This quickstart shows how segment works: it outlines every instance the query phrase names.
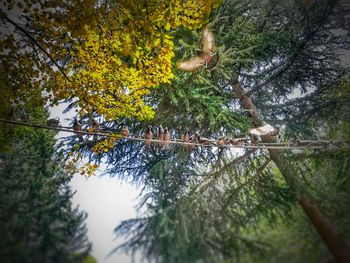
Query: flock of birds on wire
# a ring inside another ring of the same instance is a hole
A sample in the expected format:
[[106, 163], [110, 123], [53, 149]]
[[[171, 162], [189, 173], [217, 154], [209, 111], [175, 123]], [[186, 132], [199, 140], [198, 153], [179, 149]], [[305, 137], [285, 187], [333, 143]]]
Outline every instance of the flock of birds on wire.
[[[214, 52], [215, 50], [215, 40], [214, 33], [206, 25], [202, 31], [201, 47], [197, 55], [176, 64], [177, 68], [184, 71], [192, 72], [204, 67], [209, 70], [215, 69], [220, 59], [218, 54]], [[214, 142], [207, 138], [202, 137], [198, 130], [192, 135], [188, 134], [190, 130], [186, 129], [181, 137], [181, 141], [184, 145], [185, 148], [192, 148], [196, 144], [219, 146], [229, 145], [240, 146], [246, 144], [249, 139], [243, 138], [235, 139], [224, 136], [220, 137], [216, 142]], [[146, 147], [150, 147], [151, 140], [162, 144], [164, 149], [168, 148], [171, 137], [167, 127], [159, 126], [154, 137], [152, 126], [148, 126], [145, 132], [144, 137]], [[253, 129], [250, 130], [250, 133], [256, 135], [264, 135], [275, 130], [270, 125], [266, 124], [264, 126]], [[83, 131], [81, 123], [75, 118], [73, 125], [73, 129], [77, 134], [79, 141], [83, 141], [83, 136], [81, 132]], [[99, 130], [99, 124], [94, 119], [90, 119], [90, 131], [94, 131], [96, 134]], [[129, 131], [127, 127], [123, 126], [120, 132], [121, 137], [129, 137]], [[59, 119], [50, 119], [47, 124], [52, 127], [58, 127], [59, 123]], [[93, 136], [96, 140], [97, 135]]]
[[[182, 135], [180, 142], [182, 142], [184, 147], [188, 149], [192, 149], [196, 145], [226, 146], [226, 145], [241, 146], [246, 144], [251, 141], [250, 145], [254, 143], [254, 139], [244, 138], [231, 138], [224, 136], [219, 137], [216, 141], [201, 136], [199, 131], [197, 130], [194, 134], [190, 135], [190, 131], [187, 127]], [[148, 125], [145, 130], [144, 134], [142, 138], [145, 142], [146, 147], [149, 148], [152, 141], [153, 142], [159, 143], [162, 145], [163, 149], [167, 149], [172, 140], [171, 135], [167, 127], [163, 128], [161, 125], [155, 129], [150, 125]], [[83, 134], [85, 133], [82, 125], [80, 121], [75, 117], [74, 119], [72, 127], [78, 138], [80, 142], [84, 142]], [[265, 135], [274, 132], [273, 128], [270, 125], [266, 124], [262, 126], [248, 131], [253, 135]], [[96, 140], [99, 134], [100, 130], [100, 125], [95, 119], [91, 118], [89, 122], [88, 134], [91, 133], [94, 135], [94, 140]], [[60, 122], [59, 118], [55, 118], [47, 120], [47, 126], [53, 127], [55, 128], [59, 127]], [[126, 138], [130, 136], [129, 130], [127, 126], [123, 125], [119, 133], [120, 136]]]

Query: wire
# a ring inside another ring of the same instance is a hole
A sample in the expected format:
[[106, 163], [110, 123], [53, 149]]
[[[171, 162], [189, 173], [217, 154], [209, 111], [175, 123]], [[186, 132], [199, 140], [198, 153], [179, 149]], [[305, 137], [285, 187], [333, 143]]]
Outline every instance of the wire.
[[[208, 144], [189, 142], [184, 142], [178, 139], [175, 139], [168, 141], [153, 139], [146, 139], [141, 137], [133, 136], [122, 136], [124, 135], [108, 132], [91, 132], [86, 130], [80, 131], [74, 131], [73, 128], [61, 126], [50, 126], [38, 124], [27, 123], [23, 122], [4, 119], [0, 119], [0, 122], [30, 127], [35, 128], [46, 129], [64, 132], [68, 132], [77, 134], [90, 135], [94, 135], [104, 137], [114, 138], [121, 139], [125, 139], [133, 141], [146, 141], [150, 143], [152, 142], [166, 144], [174, 144], [209, 147], [228, 148], [258, 149], [290, 149], [288, 150], [297, 149], [311, 149], [315, 150], [326, 149], [330, 150], [341, 149], [350, 149], [350, 145], [342, 143], [341, 148], [340, 145], [335, 145], [330, 142], [322, 140], [323, 141], [309, 141], [311, 140], [303, 141], [297, 141], [297, 143], [302, 143], [307, 145], [295, 145], [292, 143], [249, 143], [247, 142], [243, 145], [217, 145], [215, 141], [209, 139]], [[243, 138], [241, 140], [247, 140], [249, 139]], [[323, 145], [316, 145], [321, 144]]]

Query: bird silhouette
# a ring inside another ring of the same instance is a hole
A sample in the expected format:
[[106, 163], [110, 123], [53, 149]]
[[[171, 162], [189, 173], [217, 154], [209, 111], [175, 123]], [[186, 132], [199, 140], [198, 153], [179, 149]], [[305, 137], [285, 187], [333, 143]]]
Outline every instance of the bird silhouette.
[[[90, 121], [90, 131], [94, 133], [99, 133], [99, 124], [95, 119], [91, 118]], [[93, 141], [96, 141], [97, 139], [97, 135], [93, 135]]]
[[[160, 125], [157, 130], [157, 140], [163, 141], [164, 139], [164, 130], [162, 126]], [[164, 143], [160, 142], [159, 145], [161, 147], [163, 147]]]
[[152, 126], [150, 125], [148, 126], [147, 126], [144, 137], [146, 139], [145, 142], [145, 146], [148, 150], [150, 147], [150, 146], [153, 134], [152, 131]]
[[180, 62], [176, 63], [177, 68], [184, 71], [192, 72], [197, 70], [203, 67], [205, 67], [210, 70], [215, 68], [219, 61], [219, 55], [216, 53], [214, 53], [215, 49], [215, 40], [214, 33], [209, 30], [208, 26], [205, 26], [202, 33], [201, 48], [197, 56], [195, 56], [187, 60]]
[[163, 140], [164, 142], [163, 149], [168, 149], [169, 147], [169, 143], [168, 143], [170, 140], [170, 134], [167, 127], [164, 128]]
[[83, 140], [83, 137], [81, 133], [79, 132], [82, 132], [82, 126], [80, 122], [77, 118], [74, 118], [73, 126], [73, 130], [76, 132], [80, 142], [84, 141]]
[[219, 137], [216, 143], [217, 146], [224, 146], [226, 144], [227, 140], [228, 139], [224, 136], [220, 136], [222, 137]]
[[54, 127], [58, 127], [60, 122], [60, 118], [57, 117], [57, 118], [48, 119], [47, 122], [47, 126]]
[[129, 135], [129, 131], [127, 126], [125, 125], [123, 125], [123, 126], [120, 133], [123, 137], [127, 137]]

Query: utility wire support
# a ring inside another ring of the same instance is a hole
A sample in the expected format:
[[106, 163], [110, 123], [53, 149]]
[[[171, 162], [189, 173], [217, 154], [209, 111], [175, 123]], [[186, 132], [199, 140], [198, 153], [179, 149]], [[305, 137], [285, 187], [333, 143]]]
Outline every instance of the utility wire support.
[[[305, 149], [316, 150], [326, 149], [330, 150], [345, 149], [350, 149], [350, 144], [343, 144], [342, 147], [337, 146], [329, 144], [330, 145], [325, 145], [325, 141], [322, 141], [322, 146], [316, 145], [320, 141], [306, 141], [310, 145], [301, 146], [297, 146], [290, 143], [262, 143], [252, 144], [246, 143], [243, 145], [216, 145], [216, 142], [212, 140], [209, 141], [209, 144], [205, 144], [192, 142], [184, 142], [179, 139], [174, 139], [166, 142], [166, 143], [173, 144], [188, 145], [208, 147], [227, 148], [257, 149], [273, 149], [290, 150], [297, 149], [301, 150]], [[154, 139], [146, 139], [142, 137], [132, 136], [124, 136], [120, 134], [114, 133], [108, 131], [104, 132], [90, 132], [85, 130], [81, 131], [75, 131], [69, 127], [60, 126], [54, 127], [45, 125], [28, 123], [23, 122], [4, 119], [0, 119], [0, 122], [5, 123], [30, 127], [35, 128], [45, 129], [72, 133], [86, 135], [94, 135], [104, 137], [114, 138], [121, 139], [125, 139], [133, 141], [145, 141], [159, 143], [163, 143], [166, 141]]]

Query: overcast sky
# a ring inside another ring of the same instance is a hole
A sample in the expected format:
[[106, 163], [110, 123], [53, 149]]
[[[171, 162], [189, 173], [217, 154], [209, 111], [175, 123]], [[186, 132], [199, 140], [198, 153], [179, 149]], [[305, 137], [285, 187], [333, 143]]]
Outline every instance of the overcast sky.
[[73, 179], [71, 183], [72, 188], [78, 191], [73, 199], [74, 205], [79, 205], [81, 209], [85, 210], [88, 214], [87, 222], [88, 232], [88, 236], [93, 245], [92, 254], [99, 262], [112, 263], [118, 262], [125, 263], [131, 262], [131, 255], [121, 254], [114, 254], [106, 258], [106, 255], [122, 241], [120, 240], [115, 240], [115, 236], [113, 230], [121, 221], [136, 216], [135, 208], [138, 191], [131, 185], [126, 183], [122, 183], [116, 178], [110, 178], [109, 176], [97, 177], [97, 176], [86, 178], [77, 174]]

